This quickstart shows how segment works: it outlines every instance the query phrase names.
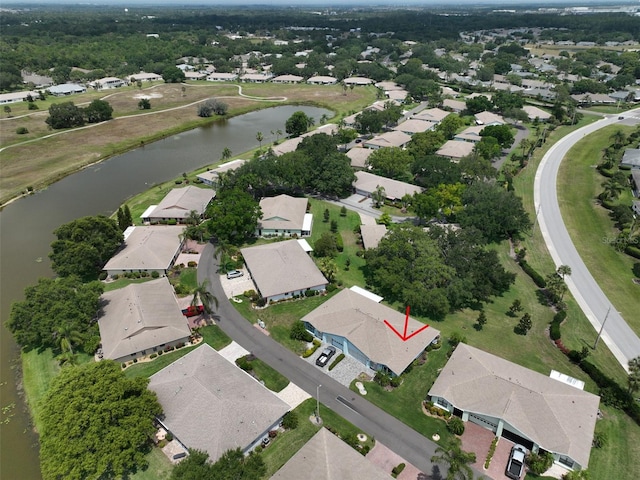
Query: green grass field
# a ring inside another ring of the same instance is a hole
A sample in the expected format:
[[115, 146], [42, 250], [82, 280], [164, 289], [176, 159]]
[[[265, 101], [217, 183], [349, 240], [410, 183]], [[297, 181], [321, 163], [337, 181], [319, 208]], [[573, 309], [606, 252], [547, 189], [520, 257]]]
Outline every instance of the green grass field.
[[288, 379], [265, 363], [261, 360], [257, 358], [251, 362], [255, 376], [260, 380], [261, 380], [268, 389], [275, 392], [279, 392], [285, 388], [290, 383]]
[[134, 474], [130, 476], [130, 480], [169, 480], [173, 466], [165, 454], [158, 447], [154, 447], [145, 457], [149, 464], [147, 469], [138, 471]]

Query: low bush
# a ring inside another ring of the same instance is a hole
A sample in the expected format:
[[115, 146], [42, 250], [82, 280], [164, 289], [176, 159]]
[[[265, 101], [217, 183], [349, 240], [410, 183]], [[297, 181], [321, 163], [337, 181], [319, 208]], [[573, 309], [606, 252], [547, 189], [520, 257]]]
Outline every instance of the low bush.
[[238, 367], [247, 372], [250, 372], [253, 368], [249, 360], [248, 360], [246, 354], [245, 356], [238, 358], [235, 362]]
[[550, 326], [550, 338], [555, 341], [555, 340], [559, 340], [561, 337], [560, 327], [559, 323], [555, 322], [552, 322]]
[[293, 429], [297, 428], [299, 422], [298, 419], [297, 414], [291, 411], [287, 413], [283, 416], [282, 423], [282, 427], [286, 429]]
[[391, 382], [391, 377], [387, 374], [384, 373], [380, 371], [377, 371], [374, 377], [374, 381], [378, 384], [383, 387], [389, 386]]
[[498, 437], [494, 437], [491, 444], [484, 464], [484, 468], [487, 469], [489, 468], [491, 461], [496, 449], [498, 441]]
[[150, 359], [153, 359], [157, 357], [159, 355], [156, 353], [154, 353], [150, 355]]
[[534, 268], [530, 266], [526, 260], [521, 260], [520, 265], [523, 270], [534, 282], [539, 288], [546, 288], [546, 281], [544, 277], [537, 272]]
[[159, 278], [160, 275], [158, 271], [154, 271], [151, 273], [151, 277], [155, 279]]
[[136, 358], [134, 358], [133, 361], [134, 364], [138, 362], [138, 359]]
[[392, 475], [395, 479], [405, 468], [405, 463], [400, 463], [400, 464], [393, 468], [392, 471]]
[[171, 219], [167, 221], [167, 225], [177, 225], [177, 220], [175, 219]]
[[338, 251], [339, 252], [343, 252], [344, 248], [344, 244], [343, 239], [340, 233], [338, 232], [339, 233], [335, 233], [336, 243], [336, 247]]
[[275, 438], [277, 435], [277, 430], [272, 430], [268, 432], [268, 437], [271, 438]]
[[313, 346], [305, 351], [302, 356], [304, 357], [302, 358], [307, 358], [311, 356], [319, 347], [321, 344], [319, 340], [315, 339], [313, 341]]
[[635, 246], [630, 245], [625, 248], [625, 253], [635, 258], [640, 259], [640, 248], [635, 247]]
[[167, 440], [169, 442], [173, 440], [173, 436], [171, 432], [167, 432], [166, 437], [165, 435], [165, 440]]
[[331, 370], [345, 358], [345, 356], [342, 352], [330, 365], [327, 369]]
[[197, 262], [193, 261], [189, 261], [187, 265], [189, 268], [193, 268], [197, 267]]
[[530, 453], [526, 458], [526, 462], [529, 468], [530, 472], [536, 475], [541, 475], [550, 468], [553, 463], [553, 455], [548, 452], [543, 452], [539, 454], [534, 453]]
[[305, 297], [310, 297], [315, 296], [315, 291], [310, 289], [307, 289], [305, 292]]
[[106, 279], [108, 275], [106, 271], [102, 271], [102, 273], [101, 271], [98, 277], [100, 281], [105, 280], [107, 280]]
[[329, 283], [326, 288], [327, 293], [331, 293], [335, 291], [337, 288], [337, 286], [335, 284], [331, 283]]
[[266, 299], [262, 297], [259, 297], [256, 301], [256, 305], [259, 307], [264, 307], [266, 304]]
[[465, 429], [464, 422], [458, 417], [454, 416], [449, 419], [447, 423], [447, 429], [452, 433], [459, 436], [463, 434]]
[[21, 135], [29, 133], [28, 129], [25, 127], [18, 127], [16, 130], [16, 134]]
[[633, 271], [634, 276], [640, 278], [640, 263], [638, 262], [634, 264], [632, 268], [632, 273]]
[[160, 350], [156, 353], [160, 356], [161, 354], [162, 356], [164, 352], [162, 351], [164, 350]]
[[307, 342], [311, 342], [313, 339], [313, 335], [309, 332], [306, 329], [303, 322], [298, 320], [293, 323], [290, 333], [290, 338], [294, 340], [299, 340]]

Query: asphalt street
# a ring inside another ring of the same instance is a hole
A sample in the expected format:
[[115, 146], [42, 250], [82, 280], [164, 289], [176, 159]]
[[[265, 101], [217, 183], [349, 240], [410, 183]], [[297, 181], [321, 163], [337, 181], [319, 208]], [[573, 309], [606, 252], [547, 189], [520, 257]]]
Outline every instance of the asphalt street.
[[572, 273], [565, 280], [570, 291], [596, 331], [600, 330], [610, 308], [601, 339], [606, 344], [623, 367], [628, 371], [628, 361], [640, 355], [640, 340], [611, 303], [588, 270], [576, 249], [565, 226], [560, 210], [557, 194], [557, 175], [561, 162], [571, 148], [586, 135], [590, 134], [606, 126], [619, 122], [627, 124], [637, 123], [640, 109], [622, 114], [626, 119], [620, 120], [617, 115], [609, 116], [577, 130], [566, 136], [552, 146], [542, 160], [536, 173], [534, 185], [534, 202], [539, 226], [548, 249], [556, 265], [567, 265], [571, 267]]
[[[435, 452], [437, 445], [403, 423], [329, 377], [266, 335], [257, 330], [252, 324], [241, 316], [226, 297], [221, 285], [218, 270], [218, 261], [214, 257], [214, 245], [208, 244], [202, 254], [198, 269], [198, 283], [202, 282], [207, 278], [210, 282], [210, 290], [220, 302], [215, 316], [218, 326], [236, 342], [296, 384], [315, 399], [318, 391], [320, 402], [349, 421], [368, 434], [374, 437], [427, 475], [431, 475], [433, 466], [430, 459]], [[440, 466], [442, 474], [446, 474], [446, 469]]]

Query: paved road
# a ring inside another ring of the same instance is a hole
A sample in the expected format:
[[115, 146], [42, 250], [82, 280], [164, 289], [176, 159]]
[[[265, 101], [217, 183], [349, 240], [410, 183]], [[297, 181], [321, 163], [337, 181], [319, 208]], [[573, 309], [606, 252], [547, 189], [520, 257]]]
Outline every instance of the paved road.
[[[428, 475], [432, 472], [431, 458], [437, 445], [401, 422], [326, 375], [256, 329], [233, 308], [221, 287], [217, 260], [213, 257], [214, 248], [212, 244], [208, 244], [202, 254], [198, 269], [198, 282], [209, 279], [211, 292], [220, 300], [216, 315], [220, 317], [217, 322], [220, 328], [234, 340], [315, 398], [318, 385], [323, 385], [319, 390], [320, 402], [387, 446], [396, 453]], [[446, 468], [440, 471], [446, 474]]]
[[[556, 181], [560, 164], [570, 148], [586, 135], [619, 121], [618, 116], [614, 115], [602, 119], [590, 125], [581, 128], [566, 136], [550, 148], [542, 160], [536, 173], [534, 185], [534, 202], [540, 228], [548, 249], [556, 265], [569, 265], [573, 273], [565, 279], [572, 294], [596, 331], [599, 331], [610, 307], [612, 307], [603, 331], [602, 338], [622, 366], [628, 371], [628, 361], [640, 355], [640, 340], [613, 306], [590, 273], [573, 244], [562, 218], [558, 201]], [[640, 109], [622, 114], [626, 119], [622, 121], [626, 124], [637, 123]]]

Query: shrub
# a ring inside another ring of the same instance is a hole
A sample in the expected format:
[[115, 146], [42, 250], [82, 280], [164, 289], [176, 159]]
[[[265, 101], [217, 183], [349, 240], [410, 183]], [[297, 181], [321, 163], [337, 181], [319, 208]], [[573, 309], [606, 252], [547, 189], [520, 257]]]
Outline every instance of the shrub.
[[529, 467], [530, 472], [536, 475], [542, 475], [545, 471], [549, 469], [553, 463], [553, 457], [551, 453], [547, 452], [543, 452], [539, 454], [534, 453], [530, 453], [526, 458], [526, 462]]
[[175, 219], [170, 219], [167, 221], [167, 225], [177, 225], [177, 220]]
[[183, 182], [182, 180], [178, 179], [179, 180], [175, 180], [175, 184], [178, 185], [182, 184]]
[[307, 358], [311, 356], [319, 347], [321, 344], [319, 340], [315, 339], [313, 341], [313, 346], [305, 351], [303, 354], [303, 358]]
[[405, 468], [405, 463], [400, 463], [400, 464], [393, 468], [392, 471], [392, 475], [395, 479]]
[[247, 372], [250, 372], [253, 368], [246, 355], [245, 356], [238, 358], [235, 362], [238, 367]]
[[165, 440], [167, 440], [169, 442], [173, 440], [173, 436], [171, 432], [167, 432], [166, 437], [165, 435]]
[[347, 213], [347, 210], [345, 206], [343, 205], [341, 208], [340, 212], [340, 216], [345, 217], [346, 217]]
[[345, 357], [344, 353], [341, 353], [330, 365], [328, 368], [328, 370], [332, 370], [336, 365], [342, 361]]
[[294, 322], [291, 328], [290, 334], [290, 338], [294, 340], [299, 340], [309, 342], [313, 341], [313, 337], [311, 333], [307, 331], [302, 321], [299, 320]]
[[25, 127], [18, 127], [16, 130], [16, 134], [21, 135], [29, 133], [28, 129]]
[[550, 338], [555, 341], [555, 340], [559, 340], [561, 338], [560, 325], [560, 324], [554, 321], [553, 321], [550, 326]]
[[458, 345], [460, 343], [466, 343], [466, 337], [460, 333], [458, 332], [453, 332], [449, 338], [448, 340], [450, 344], [454, 347]]
[[261, 453], [263, 450], [264, 449], [262, 445], [257, 445], [253, 451], [254, 452], [257, 454]]
[[121, 363], [121, 368], [124, 369], [126, 368], [126, 363], [122, 362], [124, 363]]
[[134, 358], [133, 361], [134, 364], [138, 362], [138, 359], [136, 358]]
[[28, 110], [38, 110], [39, 108], [37, 104], [33, 102], [29, 102], [28, 105]]
[[305, 297], [311, 297], [315, 295], [315, 291], [310, 289], [307, 289], [305, 292]]
[[153, 353], [150, 355], [150, 359], [153, 359], [157, 357], [158, 355], [157, 353]]
[[597, 431], [593, 433], [595, 434], [594, 435], [592, 444], [593, 448], [601, 448], [606, 445], [607, 441], [607, 436], [605, 432]]
[[335, 284], [331, 283], [329, 283], [326, 288], [327, 293], [331, 293], [335, 291], [337, 288], [337, 286]]
[[293, 429], [297, 428], [298, 424], [298, 419], [297, 414], [291, 411], [285, 414], [282, 420], [282, 424], [283, 428], [288, 429]]
[[193, 268], [197, 267], [197, 262], [193, 261], [189, 261], [187, 265], [189, 268]]
[[498, 437], [494, 437], [491, 444], [484, 464], [484, 468], [487, 469], [489, 468], [491, 461], [496, 449], [498, 441]]
[[256, 305], [259, 307], [264, 307], [266, 304], [266, 299], [262, 297], [259, 297], [256, 301]]
[[632, 268], [632, 271], [635, 277], [639, 277], [640, 279], [640, 263], [636, 262]]
[[275, 438], [277, 435], [277, 430], [272, 430], [268, 432], [268, 434], [269, 438]]
[[98, 277], [101, 281], [106, 279], [108, 275], [106, 271], [101, 271]]
[[163, 350], [160, 350], [157, 352], [160, 357], [161, 354], [162, 356], [164, 352], [163, 351]]
[[342, 252], [344, 249], [344, 244], [343, 239], [340, 233], [339, 232], [335, 234], [336, 242], [336, 247], [338, 251], [338, 252]]
[[454, 416], [447, 422], [447, 429], [452, 433], [459, 436], [463, 434], [465, 429], [464, 422], [458, 417]]
[[640, 259], [640, 248], [635, 247], [635, 246], [630, 245], [625, 248], [625, 253], [635, 258]]
[[530, 276], [530, 277], [539, 288], [546, 288], [546, 281], [542, 275], [541, 275], [532, 267], [524, 260], [520, 260], [520, 265], [523, 270], [526, 274]]
[[243, 296], [250, 299], [254, 297], [256, 294], [255, 290], [248, 290], [244, 292], [243, 291]]
[[389, 375], [384, 373], [380, 371], [377, 371], [374, 377], [374, 382], [378, 383], [380, 386], [385, 387], [390, 385], [391, 381], [391, 379]]
[[151, 272], [151, 277], [155, 279], [159, 278], [160, 273], [156, 271], [152, 271], [154, 272]]

